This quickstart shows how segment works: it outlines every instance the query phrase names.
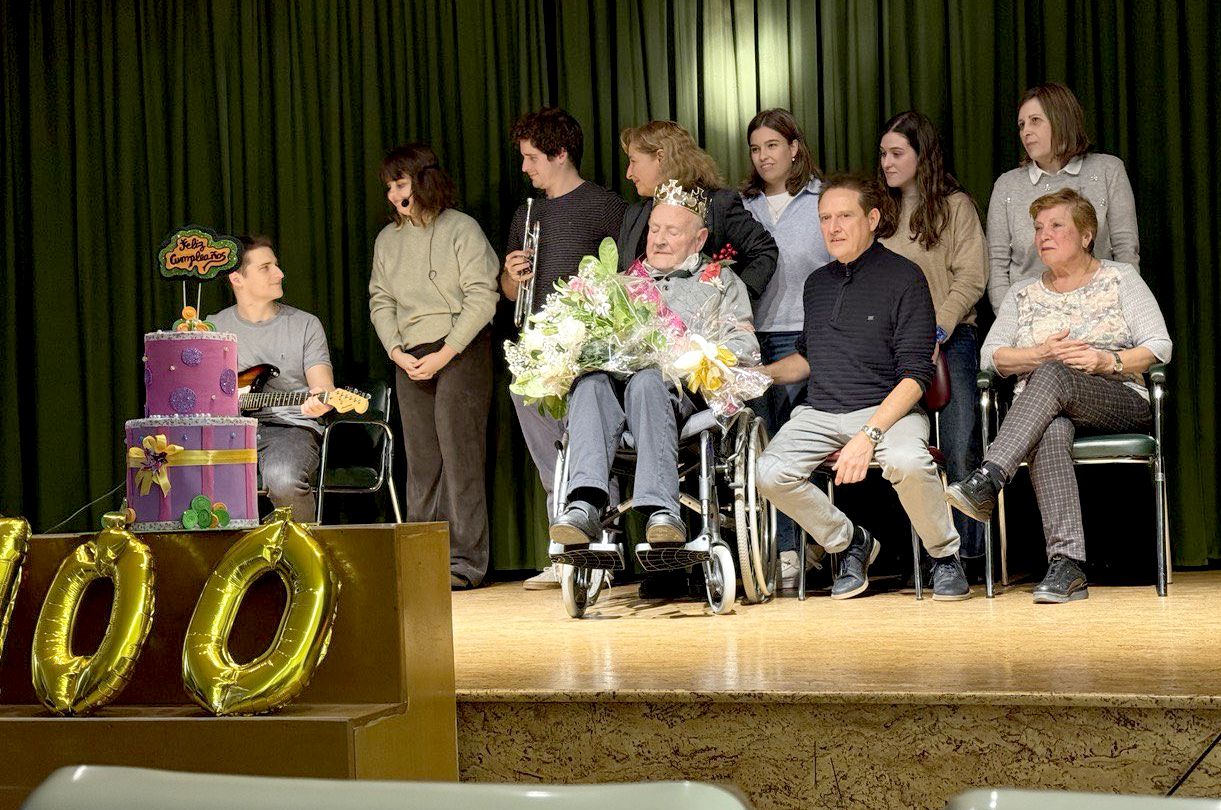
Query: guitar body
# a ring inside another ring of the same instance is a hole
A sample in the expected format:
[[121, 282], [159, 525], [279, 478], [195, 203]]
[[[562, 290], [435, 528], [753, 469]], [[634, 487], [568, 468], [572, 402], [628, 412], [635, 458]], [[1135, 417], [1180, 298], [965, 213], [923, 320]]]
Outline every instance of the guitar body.
[[262, 392], [269, 381], [279, 376], [280, 371], [276, 366], [269, 364], [259, 364], [242, 371], [238, 376], [238, 388], [241, 393], [257, 393]]

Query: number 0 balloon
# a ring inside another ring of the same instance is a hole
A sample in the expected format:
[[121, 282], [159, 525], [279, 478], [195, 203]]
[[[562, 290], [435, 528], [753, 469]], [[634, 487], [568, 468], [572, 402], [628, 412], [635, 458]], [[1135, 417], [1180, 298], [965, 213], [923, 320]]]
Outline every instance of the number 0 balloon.
[[[338, 601], [340, 582], [321, 548], [306, 528], [290, 520], [288, 509], [278, 509], [265, 523], [234, 544], [214, 569], [198, 600], [189, 625], [183, 653], [184, 681], [188, 692], [201, 706], [218, 715], [253, 714], [273, 711], [300, 695], [326, 653]], [[249, 663], [237, 665], [228, 649], [228, 639], [242, 601], [254, 581], [269, 570], [278, 573], [287, 589], [288, 601], [271, 647]]]

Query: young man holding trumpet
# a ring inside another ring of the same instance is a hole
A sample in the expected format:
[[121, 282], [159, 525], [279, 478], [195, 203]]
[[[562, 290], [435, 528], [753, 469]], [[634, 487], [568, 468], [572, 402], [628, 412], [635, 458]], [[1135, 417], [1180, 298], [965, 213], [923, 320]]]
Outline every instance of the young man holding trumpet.
[[[579, 167], [583, 149], [583, 132], [577, 120], [561, 108], [551, 107], [524, 115], [514, 123], [510, 135], [522, 155], [522, 171], [543, 196], [522, 204], [515, 212], [508, 236], [507, 252], [500, 277], [500, 289], [506, 298], [519, 303], [520, 329], [529, 328], [528, 317], [542, 307], [556, 281], [575, 274], [582, 256], [597, 254], [599, 244], [606, 237], [617, 238], [627, 205], [620, 197], [580, 176]], [[535, 405], [524, 405], [521, 396], [511, 395], [522, 432], [548, 498], [548, 515], [552, 513], [556, 444], [563, 436], [563, 424], [539, 411]], [[527, 590], [560, 586], [552, 565], [524, 583]], [[548, 538], [538, 537], [537, 542], [545, 550]], [[528, 233], [534, 248], [526, 245]]]

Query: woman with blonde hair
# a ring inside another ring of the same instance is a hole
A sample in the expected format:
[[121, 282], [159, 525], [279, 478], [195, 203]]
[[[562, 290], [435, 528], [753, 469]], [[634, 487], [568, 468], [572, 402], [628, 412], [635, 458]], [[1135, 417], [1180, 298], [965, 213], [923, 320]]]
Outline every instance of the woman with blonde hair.
[[714, 160], [698, 146], [689, 132], [675, 122], [661, 120], [623, 129], [619, 143], [629, 160], [626, 178], [634, 183], [641, 200], [628, 208], [621, 227], [618, 245], [621, 270], [644, 253], [649, 218], [656, 190], [664, 181], [675, 180], [685, 188], [699, 187], [709, 194], [709, 203], [706, 225], [710, 232], [703, 252], [714, 256], [729, 244], [735, 253], [733, 269], [747, 286], [752, 300], [756, 300], [763, 294], [776, 268], [778, 249], [772, 236], [746, 210], [737, 191], [726, 186]]

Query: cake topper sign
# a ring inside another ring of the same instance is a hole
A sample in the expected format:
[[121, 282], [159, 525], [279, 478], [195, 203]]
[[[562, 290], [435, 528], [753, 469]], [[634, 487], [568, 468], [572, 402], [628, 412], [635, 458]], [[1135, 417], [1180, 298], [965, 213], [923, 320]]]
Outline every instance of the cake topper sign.
[[[217, 233], [209, 228], [193, 225], [189, 225], [167, 235], [157, 256], [160, 274], [167, 279], [182, 278], [183, 300], [182, 318], [174, 322], [172, 328], [176, 331], [215, 331], [215, 327], [211, 322], [200, 320], [199, 313], [202, 283], [238, 266], [241, 256], [241, 246], [237, 239]], [[187, 279], [193, 279], [197, 282], [195, 307], [188, 304]]]
[[209, 229], [197, 226], [189, 226], [171, 234], [163, 244], [158, 256], [160, 273], [167, 278], [193, 278], [199, 281], [209, 280], [237, 265], [240, 258], [240, 245], [235, 239], [217, 234]]

